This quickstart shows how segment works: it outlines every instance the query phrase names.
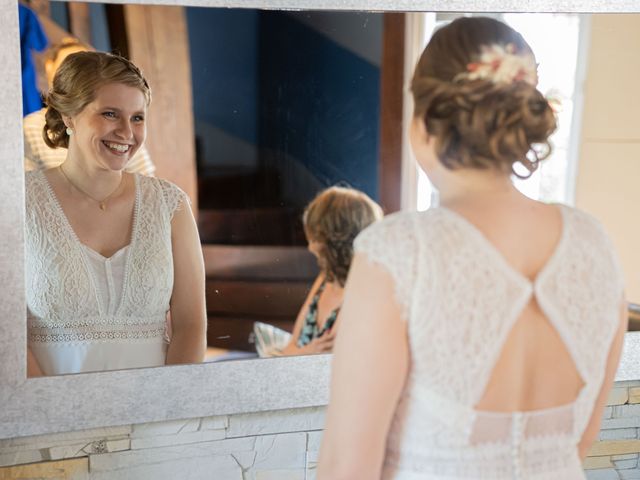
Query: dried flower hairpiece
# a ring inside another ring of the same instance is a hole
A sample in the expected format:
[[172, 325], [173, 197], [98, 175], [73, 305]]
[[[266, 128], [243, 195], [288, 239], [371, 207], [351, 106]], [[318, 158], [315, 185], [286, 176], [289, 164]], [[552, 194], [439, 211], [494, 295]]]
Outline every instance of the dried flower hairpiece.
[[504, 46], [496, 44], [482, 47], [480, 56], [478, 61], [467, 64], [467, 71], [459, 74], [454, 79], [454, 81], [463, 80], [471, 80], [484, 79], [489, 80], [495, 83], [512, 83], [518, 81], [523, 81], [535, 86], [538, 80], [537, 71], [537, 66], [533, 54], [518, 54], [515, 45], [510, 43]]

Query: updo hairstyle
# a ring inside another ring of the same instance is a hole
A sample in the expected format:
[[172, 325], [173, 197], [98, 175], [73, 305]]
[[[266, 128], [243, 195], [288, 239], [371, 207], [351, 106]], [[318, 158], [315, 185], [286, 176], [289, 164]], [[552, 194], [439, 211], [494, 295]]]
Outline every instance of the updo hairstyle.
[[[414, 116], [424, 121], [428, 134], [435, 137], [435, 148], [439, 161], [448, 169], [466, 168], [493, 169], [514, 174], [527, 179], [537, 168], [539, 162], [550, 154], [551, 148], [547, 138], [556, 130], [555, 115], [547, 100], [531, 83], [537, 83], [537, 72], [532, 50], [521, 35], [510, 27], [492, 18], [480, 17], [461, 17], [436, 31], [422, 54], [416, 67], [411, 86], [415, 107]], [[496, 47], [519, 56], [530, 56], [535, 79], [530, 83], [517, 77], [497, 82], [495, 78], [477, 78], [468, 74], [479, 61], [484, 50]], [[520, 162], [528, 171], [527, 176], [514, 172], [514, 164]]]
[[340, 286], [344, 286], [353, 256], [353, 242], [356, 236], [365, 228], [374, 222], [379, 220], [384, 216], [381, 207], [362, 191], [343, 187], [330, 187], [317, 195], [306, 208], [303, 217], [303, 221], [306, 237], [309, 242], [314, 241], [320, 243], [320, 250], [318, 256], [318, 262], [328, 281], [337, 281]]
[[71, 54], [63, 61], [55, 74], [52, 87], [46, 97], [47, 110], [45, 115], [46, 123], [43, 129], [43, 137], [46, 144], [52, 148], [68, 148], [69, 141], [62, 115], [75, 116], [94, 100], [98, 89], [107, 84], [118, 83], [137, 88], [144, 94], [147, 106], [151, 103], [151, 91], [148, 83], [138, 68], [132, 62], [121, 56], [109, 53], [86, 51]]

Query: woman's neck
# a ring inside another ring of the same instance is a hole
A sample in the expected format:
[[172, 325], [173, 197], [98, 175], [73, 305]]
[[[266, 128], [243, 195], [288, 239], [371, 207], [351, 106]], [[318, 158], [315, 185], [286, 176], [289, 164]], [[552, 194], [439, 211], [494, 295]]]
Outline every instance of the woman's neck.
[[515, 188], [508, 174], [493, 171], [472, 169], [461, 169], [446, 172], [437, 186], [439, 192], [440, 204], [445, 207], [453, 207], [465, 205], [471, 203], [484, 203], [512, 198], [519, 198], [523, 195]]
[[123, 175], [122, 171], [116, 171], [94, 167], [87, 166], [86, 163], [80, 160], [69, 152], [65, 161], [60, 167], [64, 176], [71, 182], [73, 186], [90, 195], [95, 198], [100, 199], [113, 194], [121, 184], [123, 179]]
[[333, 280], [328, 280], [326, 273], [323, 273], [323, 277], [322, 281], [325, 285], [325, 291], [328, 290], [337, 292], [338, 291], [342, 291], [345, 287], [341, 286], [337, 279], [334, 278]]

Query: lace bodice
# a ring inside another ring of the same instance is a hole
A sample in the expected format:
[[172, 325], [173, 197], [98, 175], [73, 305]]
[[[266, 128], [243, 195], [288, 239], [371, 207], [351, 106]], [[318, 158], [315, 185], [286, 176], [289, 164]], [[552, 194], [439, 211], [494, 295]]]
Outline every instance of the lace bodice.
[[[175, 211], [186, 199], [184, 192], [171, 183], [154, 178], [135, 175], [136, 190], [132, 232], [123, 272], [122, 288], [116, 308], [107, 309], [95, 270], [91, 265], [86, 246], [82, 245], [75, 234], [43, 173], [37, 171], [26, 173], [26, 295], [28, 311], [28, 337], [31, 347], [40, 352], [44, 346], [80, 345], [86, 351], [90, 343], [136, 342], [153, 339], [162, 341], [173, 287], [173, 261], [171, 241], [171, 220]], [[108, 357], [103, 363], [103, 369], [110, 369]], [[122, 368], [123, 360], [118, 358], [117, 364]], [[72, 373], [57, 371], [54, 364], [54, 373]]]
[[[389, 432], [384, 478], [459, 479], [584, 478], [577, 454], [577, 445], [586, 427], [602, 382], [609, 350], [619, 323], [619, 312], [623, 286], [622, 275], [608, 238], [598, 223], [585, 213], [562, 206], [563, 228], [561, 238], [552, 256], [533, 283], [513, 269], [480, 231], [463, 217], [448, 209], [438, 208], [423, 212], [394, 214], [364, 231], [356, 240], [354, 248], [390, 272], [395, 284], [396, 299], [408, 324], [411, 361], [409, 375]], [[479, 412], [472, 409], [481, 399], [508, 335], [533, 295], [566, 346], [585, 384], [575, 402], [561, 407], [530, 412], [500, 413]]]

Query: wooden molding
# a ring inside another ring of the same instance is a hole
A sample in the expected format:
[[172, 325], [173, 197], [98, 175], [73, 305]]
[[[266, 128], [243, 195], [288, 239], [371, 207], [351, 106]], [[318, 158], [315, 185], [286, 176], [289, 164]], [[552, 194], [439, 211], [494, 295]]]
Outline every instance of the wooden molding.
[[379, 175], [379, 201], [387, 214], [401, 209], [402, 138], [404, 70], [405, 13], [384, 13], [383, 49], [381, 75], [380, 124]]
[[91, 32], [91, 26], [89, 6], [89, 3], [73, 2], [68, 2], [67, 6], [69, 18], [69, 22], [71, 33], [83, 43], [86, 45], [92, 45]]
[[152, 89], [152, 102], [148, 114], [146, 144], [156, 168], [156, 176], [172, 181], [183, 189], [190, 196], [193, 211], [197, 213], [197, 178], [195, 158], [194, 129], [191, 82], [191, 70], [186, 16], [183, 7], [173, 6], [139, 5], [124, 5], [124, 14], [127, 36], [129, 58], [141, 68]]

